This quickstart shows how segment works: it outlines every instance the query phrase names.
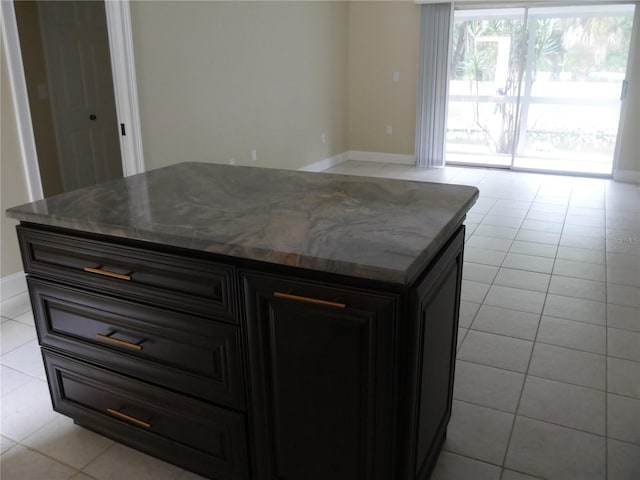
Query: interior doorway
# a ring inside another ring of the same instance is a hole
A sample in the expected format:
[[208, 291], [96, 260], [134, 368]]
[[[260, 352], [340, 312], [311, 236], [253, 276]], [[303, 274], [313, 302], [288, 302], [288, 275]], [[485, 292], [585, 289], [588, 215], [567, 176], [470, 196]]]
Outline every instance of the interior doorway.
[[44, 195], [48, 196], [121, 177], [123, 173], [107, 27], [104, 2], [78, 1], [30, 1], [14, 3], [17, 24], [41, 179]]
[[450, 165], [456, 163], [495, 166], [516, 169], [606, 175], [612, 172], [634, 15], [634, 4], [459, 10], [455, 12], [449, 91], [446, 160]]

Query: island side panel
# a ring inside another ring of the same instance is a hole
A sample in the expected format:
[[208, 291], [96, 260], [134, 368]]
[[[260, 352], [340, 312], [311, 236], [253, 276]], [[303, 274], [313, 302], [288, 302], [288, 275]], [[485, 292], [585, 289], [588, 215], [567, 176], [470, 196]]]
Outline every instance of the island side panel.
[[405, 393], [400, 396], [406, 399], [405, 433], [404, 437], [407, 447], [401, 451], [401, 478], [409, 480], [425, 480], [429, 478], [445, 439], [452, 406], [463, 260], [464, 226], [461, 226], [411, 290], [409, 299], [411, 319], [403, 336], [407, 363]]

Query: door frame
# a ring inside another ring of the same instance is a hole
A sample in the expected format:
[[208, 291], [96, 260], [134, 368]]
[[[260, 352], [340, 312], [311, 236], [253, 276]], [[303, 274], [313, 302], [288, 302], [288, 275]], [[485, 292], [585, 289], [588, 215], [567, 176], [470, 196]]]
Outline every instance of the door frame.
[[619, 181], [632, 181], [640, 182], [640, 175], [634, 181], [633, 174], [629, 171], [619, 170], [620, 151], [623, 135], [632, 135], [629, 131], [629, 126], [624, 124], [627, 116], [628, 100], [628, 89], [640, 83], [640, 78], [636, 78], [633, 73], [636, 68], [635, 63], [639, 61], [636, 56], [638, 56], [636, 43], [640, 38], [640, 3], [637, 3], [635, 8], [629, 54], [627, 60], [627, 68], [625, 78], [626, 86], [623, 95], [621, 92], [621, 104], [619, 124], [619, 128], [614, 151], [613, 170], [613, 179]]
[[[118, 123], [126, 125], [126, 136], [118, 135], [122, 159], [123, 176], [145, 172], [139, 108], [130, 13], [130, 0], [104, 1], [108, 32], [116, 108]], [[27, 89], [13, 1], [1, 1], [1, 23], [10, 84], [16, 117], [19, 141], [30, 201], [35, 201], [44, 198], [38, 162]]]

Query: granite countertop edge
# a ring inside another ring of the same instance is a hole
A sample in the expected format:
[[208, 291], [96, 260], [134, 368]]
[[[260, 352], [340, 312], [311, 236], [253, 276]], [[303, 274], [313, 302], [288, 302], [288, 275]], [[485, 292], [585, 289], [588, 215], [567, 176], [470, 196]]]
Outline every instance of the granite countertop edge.
[[90, 234], [106, 235], [112, 237], [164, 245], [232, 257], [237, 257], [285, 266], [295, 267], [335, 274], [404, 285], [409, 285], [423, 270], [447, 241], [464, 219], [464, 215], [452, 222], [451, 228], [444, 229], [438, 237], [432, 240], [421, 256], [415, 260], [407, 270], [388, 269], [371, 266], [355, 265], [358, 274], [354, 274], [354, 264], [337, 260], [293, 254], [285, 252], [277, 252], [253, 249], [253, 256], [247, 248], [242, 249], [242, 255], [233, 255], [233, 246], [215, 244], [203, 239], [190, 239], [187, 246], [183, 237], [141, 230], [124, 230], [116, 226], [111, 229], [103, 225], [87, 224], [35, 214], [7, 210], [7, 217], [27, 223], [72, 230]]
[[[475, 194], [469, 196], [466, 201], [459, 205], [457, 210], [440, 229], [435, 236], [424, 237], [424, 248], [419, 252], [413, 254], [410, 261], [401, 268], [395, 268], [369, 263], [306, 254], [278, 249], [276, 245], [269, 248], [261, 248], [255, 245], [236, 243], [229, 241], [222, 242], [214, 238], [190, 234], [176, 229], [172, 232], [163, 230], [154, 224], [147, 228], [143, 225], [135, 226], [75, 218], [68, 213], [64, 216], [54, 213], [44, 213], [34, 206], [37, 202], [20, 206], [7, 210], [6, 216], [26, 223], [36, 224], [88, 233], [153, 243], [232, 257], [353, 277], [407, 286], [412, 283], [434, 258], [462, 223], [468, 211], [478, 198], [478, 192], [476, 188]], [[353, 177], [353, 181], [371, 180], [367, 177]]]

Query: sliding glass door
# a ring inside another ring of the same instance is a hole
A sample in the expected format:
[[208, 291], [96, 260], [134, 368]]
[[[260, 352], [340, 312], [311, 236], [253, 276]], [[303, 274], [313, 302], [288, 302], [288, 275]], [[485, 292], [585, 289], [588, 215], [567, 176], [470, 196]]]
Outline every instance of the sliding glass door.
[[525, 169], [603, 174], [611, 173], [620, 112], [620, 102], [630, 45], [634, 5], [608, 5], [603, 6], [517, 8], [456, 11], [452, 44], [446, 157], [447, 163], [465, 163]]
[[460, 10], [455, 12], [450, 73], [446, 159], [447, 163], [455, 162], [485, 164], [497, 166], [511, 166], [515, 139], [517, 115], [522, 76], [524, 72], [523, 42], [525, 42], [526, 9], [493, 9], [489, 10]]

